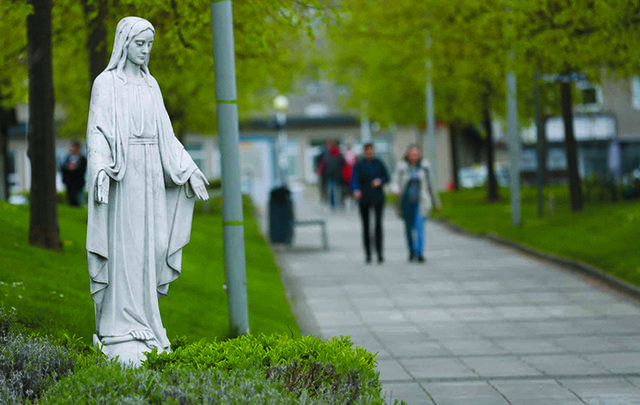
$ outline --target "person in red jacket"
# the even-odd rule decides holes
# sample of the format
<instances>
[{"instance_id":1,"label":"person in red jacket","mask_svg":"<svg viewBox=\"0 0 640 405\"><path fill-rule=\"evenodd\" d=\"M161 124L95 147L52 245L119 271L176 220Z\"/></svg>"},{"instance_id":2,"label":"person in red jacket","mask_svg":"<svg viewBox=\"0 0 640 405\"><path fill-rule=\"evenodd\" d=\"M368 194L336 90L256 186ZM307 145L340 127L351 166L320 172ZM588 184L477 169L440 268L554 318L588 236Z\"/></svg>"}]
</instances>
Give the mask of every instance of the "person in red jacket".
<instances>
[{"instance_id":1,"label":"person in red jacket","mask_svg":"<svg viewBox=\"0 0 640 405\"><path fill-rule=\"evenodd\" d=\"M337 205L341 203L342 199L343 189L342 185L343 179L343 169L345 164L345 160L335 139L328 142L328 147L326 155L325 174L327 182L327 193L331 208L335 209Z\"/></svg>"}]
</instances>

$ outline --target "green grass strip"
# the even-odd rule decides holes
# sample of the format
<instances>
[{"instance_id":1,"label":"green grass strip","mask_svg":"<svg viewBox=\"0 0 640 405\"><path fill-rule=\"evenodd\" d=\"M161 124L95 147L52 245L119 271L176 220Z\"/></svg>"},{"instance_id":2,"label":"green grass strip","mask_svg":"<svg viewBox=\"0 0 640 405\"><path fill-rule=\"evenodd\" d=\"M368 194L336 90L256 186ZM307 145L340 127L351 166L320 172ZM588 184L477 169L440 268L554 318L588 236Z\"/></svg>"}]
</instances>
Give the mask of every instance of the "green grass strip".
<instances>
[{"instance_id":1,"label":"green grass strip","mask_svg":"<svg viewBox=\"0 0 640 405\"><path fill-rule=\"evenodd\" d=\"M244 225L244 221L223 221L223 225L226 226L242 226Z\"/></svg>"}]
</instances>

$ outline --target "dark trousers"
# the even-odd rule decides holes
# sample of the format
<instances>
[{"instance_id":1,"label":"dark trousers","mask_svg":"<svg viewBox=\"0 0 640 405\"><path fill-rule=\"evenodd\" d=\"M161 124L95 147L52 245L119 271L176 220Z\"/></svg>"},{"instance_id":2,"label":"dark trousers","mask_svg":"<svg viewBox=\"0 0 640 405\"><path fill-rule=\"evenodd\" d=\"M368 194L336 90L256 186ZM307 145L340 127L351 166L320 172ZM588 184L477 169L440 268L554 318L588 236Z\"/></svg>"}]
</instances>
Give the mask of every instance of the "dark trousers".
<instances>
[{"instance_id":1,"label":"dark trousers","mask_svg":"<svg viewBox=\"0 0 640 405\"><path fill-rule=\"evenodd\" d=\"M379 259L383 258L383 245L382 222L382 218L384 203L376 204L372 204L364 202L360 202L359 206L360 208L360 214L362 222L362 232L363 240L366 256L369 260L371 256L371 250L370 241L371 237L370 228L370 212L372 208L375 215L375 246Z\"/></svg>"},{"instance_id":2,"label":"dark trousers","mask_svg":"<svg viewBox=\"0 0 640 405\"><path fill-rule=\"evenodd\" d=\"M83 186L77 187L79 186L67 186L67 200L69 205L75 207L77 207L81 205L82 198Z\"/></svg>"}]
</instances>

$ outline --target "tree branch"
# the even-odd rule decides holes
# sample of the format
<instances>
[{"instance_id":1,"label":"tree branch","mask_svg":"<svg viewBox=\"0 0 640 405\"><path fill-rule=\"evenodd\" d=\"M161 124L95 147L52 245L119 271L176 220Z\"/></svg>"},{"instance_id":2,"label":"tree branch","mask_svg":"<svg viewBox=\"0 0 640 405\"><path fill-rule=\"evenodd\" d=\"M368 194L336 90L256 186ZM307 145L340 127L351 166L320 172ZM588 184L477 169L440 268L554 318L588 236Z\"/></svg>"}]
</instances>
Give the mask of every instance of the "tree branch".
<instances>
[{"instance_id":1,"label":"tree branch","mask_svg":"<svg viewBox=\"0 0 640 405\"><path fill-rule=\"evenodd\" d=\"M178 30L178 36L183 46L188 49L193 49L193 46L185 40L184 36L180 27L180 16L178 12L176 0L171 0L171 6L174 14L175 20L175 25L177 26Z\"/></svg>"}]
</instances>

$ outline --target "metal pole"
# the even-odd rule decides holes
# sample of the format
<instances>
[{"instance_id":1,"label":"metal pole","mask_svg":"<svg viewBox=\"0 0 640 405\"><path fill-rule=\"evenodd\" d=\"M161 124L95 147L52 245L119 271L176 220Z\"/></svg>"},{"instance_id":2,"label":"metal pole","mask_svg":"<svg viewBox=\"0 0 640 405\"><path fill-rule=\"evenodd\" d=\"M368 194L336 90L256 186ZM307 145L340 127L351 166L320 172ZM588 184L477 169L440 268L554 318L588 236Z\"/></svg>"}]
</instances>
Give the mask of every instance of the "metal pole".
<instances>
[{"instance_id":1,"label":"metal pole","mask_svg":"<svg viewBox=\"0 0 640 405\"><path fill-rule=\"evenodd\" d=\"M517 93L515 72L512 70L507 73L507 124L509 139L510 180L511 200L512 222L515 227L521 225L520 204L520 143L517 110Z\"/></svg>"},{"instance_id":2,"label":"metal pole","mask_svg":"<svg viewBox=\"0 0 640 405\"><path fill-rule=\"evenodd\" d=\"M537 185L538 207L538 215L540 218L544 216L543 180L543 168L545 164L543 151L544 133L542 126L539 95L539 75L537 69L534 72L534 87L535 109L535 121L537 136Z\"/></svg>"},{"instance_id":3,"label":"metal pole","mask_svg":"<svg viewBox=\"0 0 640 405\"><path fill-rule=\"evenodd\" d=\"M363 145L371 142L371 131L370 122L368 114L368 105L366 101L361 102L361 118L360 127L361 137L361 141Z\"/></svg>"},{"instance_id":4,"label":"metal pole","mask_svg":"<svg viewBox=\"0 0 640 405\"><path fill-rule=\"evenodd\" d=\"M426 112L427 146L430 164L431 166L431 172L436 183L438 185L436 166L436 127L435 118L434 99L432 75L432 63L431 59L428 59L426 65L427 74L426 97ZM429 34L427 34L427 49L431 50L431 38Z\"/></svg>"},{"instance_id":5,"label":"metal pole","mask_svg":"<svg viewBox=\"0 0 640 405\"><path fill-rule=\"evenodd\" d=\"M246 284L244 233L240 169L238 113L235 73L232 4L230 0L212 2L213 51L214 55L215 85L217 105L218 132L220 139L221 157L225 267L231 335L236 336L249 333L249 327Z\"/></svg>"},{"instance_id":6,"label":"metal pole","mask_svg":"<svg viewBox=\"0 0 640 405\"><path fill-rule=\"evenodd\" d=\"M431 65L431 61L427 62L428 74L427 78L426 99L427 136L427 146L431 168L431 172L436 183L438 183L436 166L436 128L434 106L434 99L432 77L430 71Z\"/></svg>"},{"instance_id":7,"label":"metal pole","mask_svg":"<svg viewBox=\"0 0 640 405\"><path fill-rule=\"evenodd\" d=\"M278 173L280 185L285 187L287 183L288 150L287 146L288 146L287 136L285 127L286 125L286 113L282 112L276 112L277 134L278 151L277 155L278 163Z\"/></svg>"}]
</instances>

